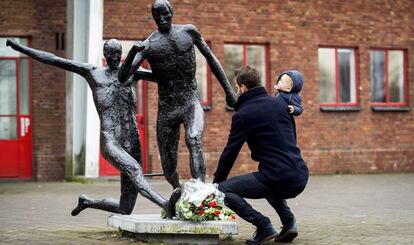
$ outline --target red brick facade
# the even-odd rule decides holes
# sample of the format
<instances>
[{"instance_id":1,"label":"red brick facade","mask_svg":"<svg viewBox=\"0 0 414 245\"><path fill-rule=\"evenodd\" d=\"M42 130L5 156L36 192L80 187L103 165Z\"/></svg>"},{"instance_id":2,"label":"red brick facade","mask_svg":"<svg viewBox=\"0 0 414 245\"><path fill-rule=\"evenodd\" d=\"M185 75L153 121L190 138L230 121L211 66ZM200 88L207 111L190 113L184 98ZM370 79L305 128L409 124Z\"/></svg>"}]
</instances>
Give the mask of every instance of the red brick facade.
<instances>
[{"instance_id":1,"label":"red brick facade","mask_svg":"<svg viewBox=\"0 0 414 245\"><path fill-rule=\"evenodd\" d=\"M209 43L214 53L223 65L225 43L255 43L269 45L269 76L273 86L276 74L287 69L298 69L304 74L305 84L301 94L304 113L297 119L298 143L312 174L403 172L414 171L414 112L372 112L371 107L370 48L400 48L407 51L408 107L413 108L414 92L414 68L411 62L414 58L413 1L285 1L258 0L246 1L235 0L223 1L186 1L171 0L174 10L174 24L193 23ZM62 179L64 175L65 135L65 72L33 62L33 139L34 177L39 180L51 180ZM19 1L3 0L0 4L0 36L31 36L33 47L49 51L63 56L66 52L55 50L55 33L66 29L66 1ZM321 112L319 106L319 87L318 50L319 46L347 47L356 48L358 89L359 95L357 100L361 108L360 112ZM115 38L122 40L143 40L155 29L150 10L152 0L104 0L104 39ZM212 82L212 110L205 112L204 147L208 176L212 176L218 159L227 139L232 113L226 110L223 91L213 75ZM148 169L152 172L161 172L156 140L155 127L157 108L157 89L155 84L149 84L148 89L147 128ZM256 169L257 165L251 160L248 148L244 147L231 174L238 174ZM182 136L179 149L179 172L184 177L189 177L188 152Z\"/></svg>"},{"instance_id":2,"label":"red brick facade","mask_svg":"<svg viewBox=\"0 0 414 245\"><path fill-rule=\"evenodd\" d=\"M40 181L47 180L62 180L65 175L65 137L66 99L65 101L66 81L65 72L59 69L43 65L38 62L33 62L32 69L32 87L33 139L33 178ZM57 50L55 42L56 33L65 32L66 28L66 0L47 1L35 0L18 1L10 0L2 0L0 3L0 36L18 36L30 38L32 47L54 53L60 56L65 56L65 51Z\"/></svg>"},{"instance_id":3,"label":"red brick facade","mask_svg":"<svg viewBox=\"0 0 414 245\"><path fill-rule=\"evenodd\" d=\"M225 43L256 43L269 45L270 81L274 82L276 74L284 70L292 68L302 71L305 78L305 84L301 94L305 112L297 119L298 141L304 158L313 174L340 173L402 172L414 170L414 112L372 112L370 104L370 48L376 47L389 48L400 48L408 50L408 100L411 108L413 104L414 88L411 84L414 80L412 63L414 43L414 32L411 22L414 17L414 3L410 1L400 1L395 3L364 1L270 1L178 1L171 0L174 10L174 22L178 24L193 23L209 42L214 52L223 65ZM319 89L318 46L350 47L357 48L358 83L360 112L321 112L319 108ZM135 5L130 1L105 0L104 38L115 37L119 39L143 39L153 31L155 26L150 14L151 0L142 1ZM207 173L210 177L214 172L217 161L227 139L232 113L225 110L224 95L218 82L212 78L212 110L205 113L204 151L207 162ZM148 109L148 128L147 132L148 144L149 168L156 172L160 171L159 159L155 131L157 104L156 85L150 84L148 91L149 98ZM235 174L256 169L257 165L250 159L249 150L245 146L231 174ZM188 151L182 136L179 151L179 168L182 175L187 177L189 173L188 162Z\"/></svg>"}]
</instances>

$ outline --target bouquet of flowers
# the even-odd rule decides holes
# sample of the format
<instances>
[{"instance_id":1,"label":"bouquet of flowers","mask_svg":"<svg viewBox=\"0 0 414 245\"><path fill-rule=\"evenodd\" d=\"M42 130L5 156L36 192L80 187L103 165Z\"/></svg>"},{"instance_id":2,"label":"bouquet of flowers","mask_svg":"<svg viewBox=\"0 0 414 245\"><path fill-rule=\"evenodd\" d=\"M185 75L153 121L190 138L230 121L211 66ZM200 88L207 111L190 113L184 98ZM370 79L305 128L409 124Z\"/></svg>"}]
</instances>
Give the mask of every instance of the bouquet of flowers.
<instances>
[{"instance_id":1,"label":"bouquet of flowers","mask_svg":"<svg viewBox=\"0 0 414 245\"><path fill-rule=\"evenodd\" d=\"M182 220L196 221L219 220L235 221L235 216L234 212L223 207L224 199L224 194L218 190L214 184L207 184L193 179L183 184L183 192L176 204L176 217Z\"/></svg>"}]
</instances>

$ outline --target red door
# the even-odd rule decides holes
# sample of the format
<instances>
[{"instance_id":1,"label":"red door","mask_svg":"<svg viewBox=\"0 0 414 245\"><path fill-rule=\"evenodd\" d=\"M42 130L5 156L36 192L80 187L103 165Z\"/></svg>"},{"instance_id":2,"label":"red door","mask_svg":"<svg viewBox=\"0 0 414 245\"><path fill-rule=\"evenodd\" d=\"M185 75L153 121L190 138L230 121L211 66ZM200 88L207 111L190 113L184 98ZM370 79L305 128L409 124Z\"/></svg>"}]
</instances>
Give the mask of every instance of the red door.
<instances>
[{"instance_id":1,"label":"red door","mask_svg":"<svg viewBox=\"0 0 414 245\"><path fill-rule=\"evenodd\" d=\"M30 79L31 67L31 61L27 57L22 55L0 47L0 178L32 178L32 137L31 96L31 83ZM27 40L17 39L22 43L27 45Z\"/></svg>"},{"instance_id":2,"label":"red door","mask_svg":"<svg viewBox=\"0 0 414 245\"><path fill-rule=\"evenodd\" d=\"M147 166L146 161L147 157L146 144L146 132L145 128L146 124L146 116L145 118L146 113L145 113L147 97L146 99L146 88L147 82L143 80L139 80L137 83L136 91L137 99L137 112L136 116L137 120L139 133L141 142L142 155L143 163L142 161L143 173L147 173Z\"/></svg>"},{"instance_id":3,"label":"red door","mask_svg":"<svg viewBox=\"0 0 414 245\"><path fill-rule=\"evenodd\" d=\"M142 156L143 162L142 164L143 168L143 172L146 173L146 149L145 128L146 122L145 118L146 98L146 82L142 80L138 80L136 87L136 92L137 104L136 106L137 112L136 116L137 120L139 133L140 137L142 152ZM102 154L100 154L99 169L99 176L117 176L120 174L119 171L110 164L103 158Z\"/></svg>"}]
</instances>

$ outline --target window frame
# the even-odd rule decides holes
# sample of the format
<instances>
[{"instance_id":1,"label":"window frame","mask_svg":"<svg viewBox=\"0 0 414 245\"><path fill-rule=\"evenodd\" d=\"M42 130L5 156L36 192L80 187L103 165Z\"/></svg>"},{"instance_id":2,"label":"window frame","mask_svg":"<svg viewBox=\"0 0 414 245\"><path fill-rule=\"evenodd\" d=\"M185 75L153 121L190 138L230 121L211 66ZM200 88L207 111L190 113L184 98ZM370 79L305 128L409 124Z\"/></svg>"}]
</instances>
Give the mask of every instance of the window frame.
<instances>
[{"instance_id":1,"label":"window frame","mask_svg":"<svg viewBox=\"0 0 414 245\"><path fill-rule=\"evenodd\" d=\"M16 130L17 130L15 139L0 139L1 142L14 142L22 139L20 134L21 130L21 124L19 120L23 117L28 117L31 122L32 131L33 133L33 86L32 88L33 83L32 78L33 80L33 74L32 59L30 56L24 55L23 57L19 56L0 56L0 60L14 60L16 65L16 113L7 115L5 114L0 115L0 117L15 117L17 125L16 126ZM28 60L28 84L29 88L28 93L28 97L29 107L28 114L21 114L21 105L20 99L21 95L20 84L21 83L20 79L20 64L21 60ZM27 47L32 48L32 36L17 35L13 36L14 35L0 35L0 38L22 38L27 39ZM31 140L32 140L32 135L34 134L30 133Z\"/></svg>"},{"instance_id":2,"label":"window frame","mask_svg":"<svg viewBox=\"0 0 414 245\"><path fill-rule=\"evenodd\" d=\"M137 121L137 129L139 133L139 138L141 146L142 156L143 161L142 165L144 176L153 175L158 175L154 174L148 173L148 141L149 143L148 134L148 99L149 101L148 92L148 83L153 81L147 81L143 79L136 80L135 88L136 100L135 105L136 109L135 114L135 119L139 115L144 115L143 124L144 129L143 132L143 138L141 138L141 129L139 124ZM120 63L120 67L124 62L130 50L129 48L126 53L126 42L134 43L138 41L143 41L144 39L117 38L111 37L102 37L102 48L105 42L111 39L117 39L121 43L122 47L122 51ZM106 165L101 161L103 160L106 164L110 164L102 156L101 151L99 154L98 167L100 168ZM138 92L139 80L142 80L142 90L143 96L139 100ZM99 169L99 176L111 176L114 175L105 171L109 170L103 170ZM140 66L145 69L149 69L149 64L147 60L148 59L144 59ZM102 65L106 67L106 60L103 51L100 55L102 61ZM122 56L125 50L125 55L123 58ZM142 111L140 111L140 107L142 107ZM114 176L119 176L119 173L116 175Z\"/></svg>"},{"instance_id":3,"label":"window frame","mask_svg":"<svg viewBox=\"0 0 414 245\"><path fill-rule=\"evenodd\" d=\"M198 88L197 87L197 91L199 94L200 98L200 102L203 108L203 110L207 111L212 109L212 91L211 86L212 88L211 82L212 78L211 73L211 69L209 64L206 58L203 56L201 52L196 45L194 45L194 49L198 49L198 51L203 57L206 61L206 79L207 99L205 100L203 100ZM206 42L211 51L212 49L210 41L206 41L205 39L205 43ZM196 64L196 74L198 69ZM197 52L195 51L194 51L195 53Z\"/></svg>"},{"instance_id":4,"label":"window frame","mask_svg":"<svg viewBox=\"0 0 414 245\"><path fill-rule=\"evenodd\" d=\"M270 85L270 81L269 76L270 72L269 59L269 52L270 48L269 47L269 43L265 43L247 42L224 42L223 49L223 58L225 54L225 45L241 45L243 48L243 66L244 68L247 64L247 46L252 45L263 46L265 49L265 88L268 92L269 93L271 92ZM223 62L223 70L225 65ZM232 83L232 80L228 82Z\"/></svg>"},{"instance_id":5,"label":"window frame","mask_svg":"<svg viewBox=\"0 0 414 245\"><path fill-rule=\"evenodd\" d=\"M324 48L334 49L335 53L335 98L336 102L319 102L319 106L321 111L360 111L359 96L359 71L358 66L359 62L358 57L359 52L358 51L358 47L340 46L329 46L319 45L318 48L318 52L319 54L319 49ZM354 54L355 74L355 102L340 102L339 85L339 68L338 53L338 49L346 49L353 50ZM319 85L320 90L320 76L318 79ZM319 67L319 60L318 65Z\"/></svg>"},{"instance_id":6,"label":"window frame","mask_svg":"<svg viewBox=\"0 0 414 245\"><path fill-rule=\"evenodd\" d=\"M385 51L386 73L385 71L386 83L386 102L376 102L370 101L371 107L373 111L409 111L408 104L409 106L408 99L408 84L407 53L407 49L399 48L382 48L374 47L370 49L370 68L372 63L371 56L371 51ZM403 75L404 77L403 81L404 83L403 90L404 97L403 95L404 102L390 102L389 99L390 88L389 85L389 51L403 51ZM372 88L372 78L370 72L370 84ZM372 90L371 92L371 98L372 96Z\"/></svg>"}]
</instances>

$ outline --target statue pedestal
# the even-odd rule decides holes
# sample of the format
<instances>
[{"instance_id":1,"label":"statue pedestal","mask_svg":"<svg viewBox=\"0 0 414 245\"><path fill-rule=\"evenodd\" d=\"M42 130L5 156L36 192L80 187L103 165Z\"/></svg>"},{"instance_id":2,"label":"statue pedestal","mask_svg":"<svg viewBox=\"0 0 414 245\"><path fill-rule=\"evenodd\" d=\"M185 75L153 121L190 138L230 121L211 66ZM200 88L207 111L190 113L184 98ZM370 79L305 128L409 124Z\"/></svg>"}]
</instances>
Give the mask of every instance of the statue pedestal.
<instances>
[{"instance_id":1,"label":"statue pedestal","mask_svg":"<svg viewBox=\"0 0 414 245\"><path fill-rule=\"evenodd\" d=\"M160 214L140 215L135 214L131 215L127 215L111 214L108 219L108 226L123 230L132 235L139 240L151 243L164 242L168 244L219 244L219 236L232 237L230 236L238 234L238 228L236 222L226 221L209 221L197 222L183 221L175 219L161 219Z\"/></svg>"}]
</instances>

